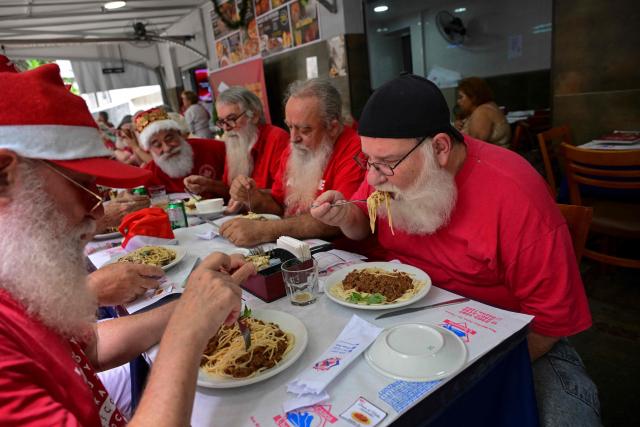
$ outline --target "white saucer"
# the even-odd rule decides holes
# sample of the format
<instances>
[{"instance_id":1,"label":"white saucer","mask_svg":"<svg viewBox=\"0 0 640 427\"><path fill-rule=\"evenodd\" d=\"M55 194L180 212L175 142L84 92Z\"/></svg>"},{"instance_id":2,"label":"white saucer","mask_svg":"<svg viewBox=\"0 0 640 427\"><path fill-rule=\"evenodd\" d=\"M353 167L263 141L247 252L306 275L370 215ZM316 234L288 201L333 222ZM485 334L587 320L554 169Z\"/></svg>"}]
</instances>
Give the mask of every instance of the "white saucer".
<instances>
[{"instance_id":1,"label":"white saucer","mask_svg":"<svg viewBox=\"0 0 640 427\"><path fill-rule=\"evenodd\" d=\"M467 359L467 348L460 338L452 332L439 326L422 323L404 323L384 330L365 353L365 359L373 369L384 375L395 379L407 381L432 381L441 379L454 374L463 368Z\"/></svg>"},{"instance_id":2,"label":"white saucer","mask_svg":"<svg viewBox=\"0 0 640 427\"><path fill-rule=\"evenodd\" d=\"M227 207L223 205L223 207L217 210L212 211L208 212L200 212L194 209L190 210L192 209L186 210L187 216L191 216L200 217L204 219L210 220L218 218L223 216L225 211Z\"/></svg>"}]
</instances>

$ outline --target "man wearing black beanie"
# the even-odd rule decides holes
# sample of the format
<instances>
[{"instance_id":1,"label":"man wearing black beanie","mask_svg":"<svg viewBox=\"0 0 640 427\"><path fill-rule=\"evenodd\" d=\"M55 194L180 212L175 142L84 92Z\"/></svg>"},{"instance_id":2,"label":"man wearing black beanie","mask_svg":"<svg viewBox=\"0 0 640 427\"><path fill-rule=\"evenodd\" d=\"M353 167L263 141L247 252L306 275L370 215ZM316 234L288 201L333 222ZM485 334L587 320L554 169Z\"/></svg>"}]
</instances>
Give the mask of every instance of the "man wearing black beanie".
<instances>
[{"instance_id":1,"label":"man wearing black beanie","mask_svg":"<svg viewBox=\"0 0 640 427\"><path fill-rule=\"evenodd\" d=\"M350 199L366 199L375 191L377 197L389 200L389 212L383 202L375 210L378 220L370 222L368 207L355 204L331 206L333 202L345 198L336 191L325 192L316 199L311 215L329 225L339 226L346 237L361 241L376 230L377 238L388 259L397 259L420 268L429 274L435 284L450 291L502 308L535 316L528 337L541 425L600 425L597 389L587 375L578 355L565 338L591 327L591 316L566 223L550 195L542 178L523 158L508 150L460 134L450 123L449 110L442 94L432 82L414 75L403 75L385 84L375 91L365 106L359 124L362 152L353 159L367 171L367 178Z\"/></svg>"}]
</instances>

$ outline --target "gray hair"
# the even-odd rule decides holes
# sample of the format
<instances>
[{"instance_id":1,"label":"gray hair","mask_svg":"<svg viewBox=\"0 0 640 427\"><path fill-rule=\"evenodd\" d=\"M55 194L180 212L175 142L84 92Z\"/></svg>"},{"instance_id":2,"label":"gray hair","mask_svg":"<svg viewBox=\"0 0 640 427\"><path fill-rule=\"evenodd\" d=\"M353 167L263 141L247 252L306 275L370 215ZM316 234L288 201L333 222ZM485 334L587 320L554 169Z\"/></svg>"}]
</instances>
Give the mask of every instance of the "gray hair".
<instances>
[{"instance_id":1,"label":"gray hair","mask_svg":"<svg viewBox=\"0 0 640 427\"><path fill-rule=\"evenodd\" d=\"M240 106L241 109L247 111L247 116L252 117L256 114L259 118L259 124L266 124L262 103L260 99L251 91L241 86L233 86L218 95L215 103L234 104Z\"/></svg>"},{"instance_id":2,"label":"gray hair","mask_svg":"<svg viewBox=\"0 0 640 427\"><path fill-rule=\"evenodd\" d=\"M301 80L292 82L287 89L284 101L285 106L290 98L294 98L315 97L320 101L322 118L325 122L328 128L332 120L337 120L341 125L343 124L342 107L342 103L341 96L337 89L326 79L320 78L315 78L304 81Z\"/></svg>"}]
</instances>

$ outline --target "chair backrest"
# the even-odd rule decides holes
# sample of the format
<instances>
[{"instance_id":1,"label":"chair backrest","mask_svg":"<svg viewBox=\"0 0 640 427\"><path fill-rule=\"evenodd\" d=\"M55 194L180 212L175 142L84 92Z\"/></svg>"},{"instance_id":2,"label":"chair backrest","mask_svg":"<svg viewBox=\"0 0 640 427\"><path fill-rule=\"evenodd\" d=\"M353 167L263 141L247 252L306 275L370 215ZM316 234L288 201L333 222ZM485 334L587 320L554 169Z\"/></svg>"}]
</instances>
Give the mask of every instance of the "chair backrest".
<instances>
[{"instance_id":1,"label":"chair backrest","mask_svg":"<svg viewBox=\"0 0 640 427\"><path fill-rule=\"evenodd\" d=\"M560 148L563 159L571 203L577 205L582 205L582 201L579 184L612 189L624 189L631 190L640 189L640 150L596 150L582 149L568 144L562 143Z\"/></svg>"},{"instance_id":2,"label":"chair backrest","mask_svg":"<svg viewBox=\"0 0 640 427\"><path fill-rule=\"evenodd\" d=\"M523 120L516 122L512 136L510 144L510 149L514 151L518 151L523 148L524 144L522 140L527 137L526 133L529 127L528 123Z\"/></svg>"},{"instance_id":3,"label":"chair backrest","mask_svg":"<svg viewBox=\"0 0 640 427\"><path fill-rule=\"evenodd\" d=\"M557 187L553 167L554 162L557 162L556 147L561 143L572 144L571 133L569 127L566 125L561 125L539 133L537 135L540 151L544 163L545 171L545 176L549 185L552 189L555 197Z\"/></svg>"},{"instance_id":4,"label":"chair backrest","mask_svg":"<svg viewBox=\"0 0 640 427\"><path fill-rule=\"evenodd\" d=\"M582 206L558 204L558 206L567 223L572 240L575 256L578 263L580 263L585 246L586 241L593 214L593 208Z\"/></svg>"}]
</instances>

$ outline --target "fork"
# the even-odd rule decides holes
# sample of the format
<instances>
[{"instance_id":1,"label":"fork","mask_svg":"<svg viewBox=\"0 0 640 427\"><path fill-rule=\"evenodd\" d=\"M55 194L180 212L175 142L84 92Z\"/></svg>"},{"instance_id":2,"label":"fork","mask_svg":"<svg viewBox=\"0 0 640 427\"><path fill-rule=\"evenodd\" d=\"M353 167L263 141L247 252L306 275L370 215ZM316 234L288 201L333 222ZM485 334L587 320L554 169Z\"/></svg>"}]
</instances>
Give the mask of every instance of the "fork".
<instances>
[{"instance_id":1,"label":"fork","mask_svg":"<svg viewBox=\"0 0 640 427\"><path fill-rule=\"evenodd\" d=\"M357 199L353 200L339 200L329 205L332 207L341 206L346 204L355 203L363 203L367 201L366 199ZM320 206L321 205L313 204L312 203L311 208L316 208Z\"/></svg>"},{"instance_id":2,"label":"fork","mask_svg":"<svg viewBox=\"0 0 640 427\"><path fill-rule=\"evenodd\" d=\"M252 256L261 256L267 254L262 246L258 246L249 250L249 255Z\"/></svg>"},{"instance_id":3,"label":"fork","mask_svg":"<svg viewBox=\"0 0 640 427\"><path fill-rule=\"evenodd\" d=\"M250 329L244 324L243 319L239 319L237 322L238 326L243 338L245 346L245 351L249 350L251 346L251 336Z\"/></svg>"},{"instance_id":4,"label":"fork","mask_svg":"<svg viewBox=\"0 0 640 427\"><path fill-rule=\"evenodd\" d=\"M184 191L192 198L197 201L201 201L203 199L202 196L197 195L191 192L185 188Z\"/></svg>"}]
</instances>

